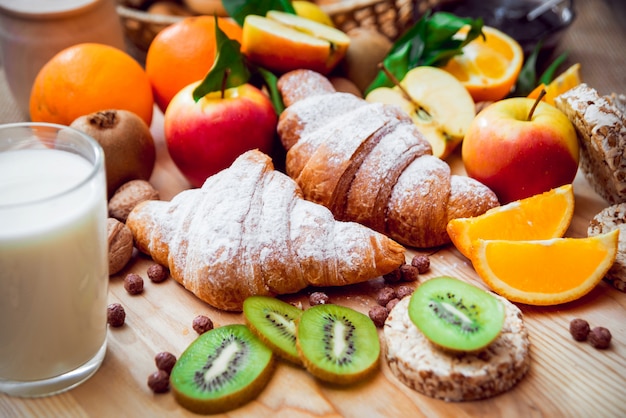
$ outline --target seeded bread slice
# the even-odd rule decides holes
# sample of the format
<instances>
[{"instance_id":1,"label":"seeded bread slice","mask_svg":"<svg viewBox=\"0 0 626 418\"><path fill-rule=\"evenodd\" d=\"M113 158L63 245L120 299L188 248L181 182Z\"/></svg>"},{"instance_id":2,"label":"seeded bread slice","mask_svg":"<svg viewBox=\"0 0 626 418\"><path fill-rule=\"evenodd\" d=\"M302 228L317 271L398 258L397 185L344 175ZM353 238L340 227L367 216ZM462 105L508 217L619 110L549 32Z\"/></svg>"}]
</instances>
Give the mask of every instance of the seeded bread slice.
<instances>
[{"instance_id":1,"label":"seeded bread slice","mask_svg":"<svg viewBox=\"0 0 626 418\"><path fill-rule=\"evenodd\" d=\"M626 98L622 95L600 96L596 90L583 83L555 98L555 106L565 113L576 129L581 149L581 168L590 184L598 194L611 204L626 202L626 114L624 110L626 106Z\"/></svg>"},{"instance_id":2,"label":"seeded bread slice","mask_svg":"<svg viewBox=\"0 0 626 418\"><path fill-rule=\"evenodd\" d=\"M523 378L530 366L530 344L527 330L524 324L521 311L515 305L503 298L497 296L505 305L505 322L500 336L486 348L476 353L453 353L437 347L426 338L413 323L408 314L408 306L410 298L404 298L392 309L384 325L383 338L386 344L385 356L391 371L402 383L423 394L448 401L467 401L488 398L507 391Z\"/></svg>"},{"instance_id":3,"label":"seeded bread slice","mask_svg":"<svg viewBox=\"0 0 626 418\"><path fill-rule=\"evenodd\" d=\"M605 280L611 283L614 287L623 292L626 292L626 203L622 203L607 207L600 212L591 220L587 231L589 236L593 236L609 232L615 229L620 229L620 236L618 246L618 251L615 262L605 276Z\"/></svg>"}]
</instances>

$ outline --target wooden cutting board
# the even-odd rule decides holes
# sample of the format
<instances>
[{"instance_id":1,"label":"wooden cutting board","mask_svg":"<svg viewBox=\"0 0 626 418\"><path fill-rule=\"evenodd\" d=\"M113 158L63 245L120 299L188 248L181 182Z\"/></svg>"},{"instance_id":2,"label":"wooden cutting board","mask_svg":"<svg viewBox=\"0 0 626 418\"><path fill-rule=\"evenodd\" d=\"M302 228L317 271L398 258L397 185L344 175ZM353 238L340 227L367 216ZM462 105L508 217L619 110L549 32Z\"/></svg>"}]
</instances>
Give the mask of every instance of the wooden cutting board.
<instances>
[{"instance_id":1,"label":"wooden cutting board","mask_svg":"<svg viewBox=\"0 0 626 418\"><path fill-rule=\"evenodd\" d=\"M380 364L380 371L371 379L350 387L336 387L318 381L302 369L279 361L273 378L257 399L224 415L232 417L420 417L435 416L526 417L530 416L603 417L626 417L626 295L603 283L579 301L557 307L535 307L520 305L530 333L532 364L528 375L509 392L488 400L460 403L449 403L424 396L406 387L393 376L383 359ZM127 318L124 327L109 329L107 354L101 369L87 382L64 394L40 399L23 399L0 395L0 417L48 416L81 417L194 416L176 403L171 393L154 395L147 386L147 376L155 370L154 355L163 350L179 355L198 336L192 328L193 318L200 314L208 315L216 325L243 322L242 315L218 311L197 299L172 279L156 284L148 281L146 272L152 261L138 253L127 269L110 279L109 303L118 302L125 307ZM424 278L450 274L484 287L468 260L451 246L430 253L431 268ZM575 181L576 211L567 236L584 237L589 219L607 205L592 191L580 172ZM188 186L166 153L162 131L153 129L158 148L158 162L152 180L165 201ZM381 278L368 283L337 289L324 289L333 302L349 306L365 313L375 304L375 292L383 283ZM587 343L576 343L568 333L569 321L577 316L587 319L592 326L601 325L609 328L613 335L612 346L606 350L596 350ZM145 290L141 295L131 296L123 289L123 276L132 271L145 278ZM307 306L310 289L288 298ZM450 161L454 172L463 172L459 156L455 155ZM161 114L152 126L162 126ZM416 253L408 251L408 261Z\"/></svg>"}]
</instances>

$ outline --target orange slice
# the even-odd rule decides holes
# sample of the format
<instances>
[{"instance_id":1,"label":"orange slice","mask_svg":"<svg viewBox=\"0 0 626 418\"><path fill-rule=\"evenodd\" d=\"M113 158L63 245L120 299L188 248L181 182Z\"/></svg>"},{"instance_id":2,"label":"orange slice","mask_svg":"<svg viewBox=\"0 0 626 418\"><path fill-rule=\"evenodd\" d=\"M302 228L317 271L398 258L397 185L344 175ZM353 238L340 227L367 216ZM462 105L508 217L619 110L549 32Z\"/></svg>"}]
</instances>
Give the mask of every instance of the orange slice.
<instances>
[{"instance_id":1,"label":"orange slice","mask_svg":"<svg viewBox=\"0 0 626 418\"><path fill-rule=\"evenodd\" d=\"M615 261L618 249L619 229L608 233L586 238L556 238L549 240L519 241L503 240L477 240L472 251L472 260L475 270L487 285L498 294L512 301L533 305L554 305L573 301L585 295L598 284Z\"/></svg>"},{"instance_id":2,"label":"orange slice","mask_svg":"<svg viewBox=\"0 0 626 418\"><path fill-rule=\"evenodd\" d=\"M580 75L580 64L576 63L571 66L552 81L547 86L543 83L536 87L528 96L530 98L536 99L539 95L542 89L546 88L546 94L542 100L554 106L554 99L561 94L580 84L582 81Z\"/></svg>"},{"instance_id":3,"label":"orange slice","mask_svg":"<svg viewBox=\"0 0 626 418\"><path fill-rule=\"evenodd\" d=\"M451 73L464 84L472 96L475 102L488 101L496 101L503 98L510 92L516 81L524 60L523 50L518 42L508 35L494 28L487 26L483 26L483 32L486 38L478 37L463 48L463 54L453 57L443 68ZM469 27L460 30L456 35L465 35Z\"/></svg>"},{"instance_id":4,"label":"orange slice","mask_svg":"<svg viewBox=\"0 0 626 418\"><path fill-rule=\"evenodd\" d=\"M574 199L573 188L571 184L567 184L540 194L506 204L489 210L480 216L450 220L447 226L447 232L456 248L464 255L470 259L473 243L477 239L536 240L562 237L568 228L573 216L574 208Z\"/></svg>"}]
</instances>

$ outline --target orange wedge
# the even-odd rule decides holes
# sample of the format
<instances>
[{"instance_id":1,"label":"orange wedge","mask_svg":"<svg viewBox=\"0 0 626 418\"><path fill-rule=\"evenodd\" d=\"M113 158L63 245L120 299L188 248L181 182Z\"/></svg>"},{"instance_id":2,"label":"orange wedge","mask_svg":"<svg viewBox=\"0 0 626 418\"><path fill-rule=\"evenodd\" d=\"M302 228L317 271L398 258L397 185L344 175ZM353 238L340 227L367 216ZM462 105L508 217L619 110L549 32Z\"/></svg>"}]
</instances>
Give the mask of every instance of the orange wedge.
<instances>
[{"instance_id":1,"label":"orange wedge","mask_svg":"<svg viewBox=\"0 0 626 418\"><path fill-rule=\"evenodd\" d=\"M535 99L540 95L541 90L545 88L546 93L542 100L552 105L555 104L554 99L561 94L580 84L582 81L580 75L580 64L576 62L547 85L543 84L543 83L536 87L527 97Z\"/></svg>"},{"instance_id":2,"label":"orange wedge","mask_svg":"<svg viewBox=\"0 0 626 418\"><path fill-rule=\"evenodd\" d=\"M598 284L615 261L618 249L619 229L608 233L586 238L556 238L549 240L519 241L503 240L477 240L474 245L471 258L476 271L483 280L492 290L511 301L534 305L554 305L573 301L585 295Z\"/></svg>"},{"instance_id":3,"label":"orange wedge","mask_svg":"<svg viewBox=\"0 0 626 418\"><path fill-rule=\"evenodd\" d=\"M536 240L562 237L569 226L574 213L574 199L573 188L571 184L567 184L540 194L516 201L491 209L479 216L467 218L459 218L448 221L447 232L456 248L464 255L470 259L473 243L476 239Z\"/></svg>"},{"instance_id":4,"label":"orange wedge","mask_svg":"<svg viewBox=\"0 0 626 418\"><path fill-rule=\"evenodd\" d=\"M478 37L463 48L463 54L453 57L443 68L451 73L464 84L472 96L475 102L488 101L496 101L503 98L510 92L516 81L523 64L524 58L523 50L518 42L508 35L494 28L487 26L483 26L483 32L486 38ZM468 27L460 30L456 35L466 35Z\"/></svg>"}]
</instances>

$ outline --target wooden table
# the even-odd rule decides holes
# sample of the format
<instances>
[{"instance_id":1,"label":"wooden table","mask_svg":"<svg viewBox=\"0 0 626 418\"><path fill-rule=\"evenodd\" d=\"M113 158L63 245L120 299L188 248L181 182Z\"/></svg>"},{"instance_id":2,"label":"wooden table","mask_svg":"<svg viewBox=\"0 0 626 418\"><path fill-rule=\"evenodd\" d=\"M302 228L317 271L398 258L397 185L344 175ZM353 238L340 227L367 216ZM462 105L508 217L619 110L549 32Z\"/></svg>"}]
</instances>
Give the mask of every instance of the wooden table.
<instances>
[{"instance_id":1,"label":"wooden table","mask_svg":"<svg viewBox=\"0 0 626 418\"><path fill-rule=\"evenodd\" d=\"M532 364L529 374L512 390L495 398L475 402L449 403L429 398L410 390L396 379L382 360L379 372L372 379L355 386L337 388L317 381L301 369L279 361L274 375L267 387L256 400L225 415L235 417L432 417L436 416L465 417L519 417L538 416L561 417L626 417L626 296L603 282L586 297L566 305L540 308L520 305L530 333L532 348ZM0 417L113 417L161 416L182 417L194 415L178 406L171 394L154 395L147 386L147 376L155 370L153 358L158 351L169 351L178 355L197 337L191 326L194 316L201 314L209 315L217 325L243 321L241 315L218 311L200 301L171 279L157 285L146 279L146 269L152 262L144 256L138 254L127 269L110 279L109 302L120 302L126 308L127 318L125 327L109 330L107 355L101 368L89 381L64 394L40 399L23 399L0 395ZM569 62L582 62L583 78L603 93L614 91L626 92L626 58L623 53L624 27L619 25L620 14L600 0L586 0L577 2L579 16L559 48L570 50ZM151 182L160 190L162 199L168 200L188 185L169 158L163 142L162 115L157 112L152 128L158 147L158 163ZM588 220L607 204L594 193L580 173L574 183L576 202L575 216L567 235L575 237L585 236ZM425 276L451 275L482 285L468 260L451 246L431 254L431 271ZM568 332L569 321L576 317L586 318L592 325L604 325L612 331L613 341L610 349L599 351L587 344L574 342ZM375 280L369 283L341 289L325 289L333 301L366 312L375 302L373 297L382 280ZM123 275L130 272L140 273L146 280L145 292L131 297L122 286ZM10 98L5 94L0 97L0 123L24 119L12 110ZM455 172L462 172L458 154L450 162ZM307 291L289 298L307 303ZM4 79L0 77L0 87L7 88Z\"/></svg>"}]
</instances>

